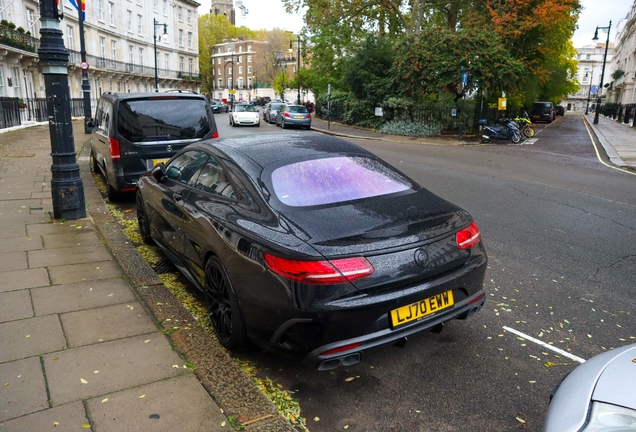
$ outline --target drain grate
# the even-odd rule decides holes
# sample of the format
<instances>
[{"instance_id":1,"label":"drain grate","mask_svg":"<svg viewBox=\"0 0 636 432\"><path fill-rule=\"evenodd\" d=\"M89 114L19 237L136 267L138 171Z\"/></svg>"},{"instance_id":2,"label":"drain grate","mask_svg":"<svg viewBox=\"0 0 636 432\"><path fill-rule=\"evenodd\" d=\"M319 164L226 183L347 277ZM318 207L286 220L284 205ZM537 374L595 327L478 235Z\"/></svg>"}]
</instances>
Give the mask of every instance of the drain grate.
<instances>
[{"instance_id":1,"label":"drain grate","mask_svg":"<svg viewBox=\"0 0 636 432\"><path fill-rule=\"evenodd\" d=\"M166 258L163 259L153 266L153 270L158 274L170 273L175 271L177 269L176 268L170 259Z\"/></svg>"}]
</instances>

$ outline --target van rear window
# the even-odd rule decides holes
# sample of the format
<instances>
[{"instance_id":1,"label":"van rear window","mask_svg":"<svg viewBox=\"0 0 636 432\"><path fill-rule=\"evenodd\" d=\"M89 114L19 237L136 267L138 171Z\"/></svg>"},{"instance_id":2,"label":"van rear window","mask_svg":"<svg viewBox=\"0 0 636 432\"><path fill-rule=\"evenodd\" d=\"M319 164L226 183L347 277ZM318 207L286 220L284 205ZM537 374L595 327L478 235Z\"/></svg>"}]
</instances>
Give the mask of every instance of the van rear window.
<instances>
[{"instance_id":1,"label":"van rear window","mask_svg":"<svg viewBox=\"0 0 636 432\"><path fill-rule=\"evenodd\" d=\"M150 142L195 139L200 139L206 136L212 129L206 108L206 103L203 99L183 98L169 99L153 99L127 100L120 102L118 113L118 132L125 139L132 142Z\"/></svg>"}]
</instances>

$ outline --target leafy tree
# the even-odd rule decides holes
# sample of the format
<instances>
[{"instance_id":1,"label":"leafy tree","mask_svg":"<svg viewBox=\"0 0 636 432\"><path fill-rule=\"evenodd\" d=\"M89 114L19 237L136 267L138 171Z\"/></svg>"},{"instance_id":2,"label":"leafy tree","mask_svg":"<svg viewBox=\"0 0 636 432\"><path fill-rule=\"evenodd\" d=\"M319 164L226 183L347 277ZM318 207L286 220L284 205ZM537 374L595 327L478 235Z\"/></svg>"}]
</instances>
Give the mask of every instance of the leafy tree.
<instances>
[{"instance_id":1,"label":"leafy tree","mask_svg":"<svg viewBox=\"0 0 636 432\"><path fill-rule=\"evenodd\" d=\"M433 30L422 32L419 38L407 36L398 49L398 55L392 70L395 85L403 95L419 99L432 95L463 94L460 87L462 71L469 72L469 81L462 91L467 92L476 90L499 89L509 90L515 87L518 82L517 78L523 70L521 63L513 58L507 50L503 47L499 38L483 30L479 31L458 30L454 31L439 28Z\"/></svg>"}]
</instances>

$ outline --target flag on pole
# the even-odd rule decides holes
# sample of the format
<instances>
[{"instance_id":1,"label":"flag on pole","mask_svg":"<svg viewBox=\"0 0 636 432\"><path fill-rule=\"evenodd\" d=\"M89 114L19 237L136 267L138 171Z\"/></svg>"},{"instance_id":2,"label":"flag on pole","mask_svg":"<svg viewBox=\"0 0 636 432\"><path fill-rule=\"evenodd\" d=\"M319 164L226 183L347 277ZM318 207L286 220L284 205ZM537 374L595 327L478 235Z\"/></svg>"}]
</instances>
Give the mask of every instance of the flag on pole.
<instances>
[{"instance_id":1,"label":"flag on pole","mask_svg":"<svg viewBox=\"0 0 636 432\"><path fill-rule=\"evenodd\" d=\"M82 12L83 12L82 16L82 20L85 21L86 19L86 0L70 0L69 1L74 8L79 11L79 7L78 3L81 1L82 5Z\"/></svg>"}]
</instances>

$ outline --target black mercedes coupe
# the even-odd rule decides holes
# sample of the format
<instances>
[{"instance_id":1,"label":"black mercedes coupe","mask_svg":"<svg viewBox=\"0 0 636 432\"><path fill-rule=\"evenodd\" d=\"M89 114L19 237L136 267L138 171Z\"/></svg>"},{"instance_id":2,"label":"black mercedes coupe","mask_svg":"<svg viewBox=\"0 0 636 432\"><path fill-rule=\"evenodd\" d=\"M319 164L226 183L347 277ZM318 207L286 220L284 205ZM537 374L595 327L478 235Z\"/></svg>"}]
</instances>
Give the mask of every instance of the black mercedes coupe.
<instances>
[{"instance_id":1,"label":"black mercedes coupe","mask_svg":"<svg viewBox=\"0 0 636 432\"><path fill-rule=\"evenodd\" d=\"M302 356L304 364L322 371L359 362L364 351L382 344L399 344L409 335L423 330L440 331L448 320L467 318L483 306L485 299L483 286L487 257L478 227L467 212L432 193L373 154L342 139L313 133L278 133L202 141L189 146L142 177L137 186L137 216L143 241L156 242L186 276L204 293L211 322L221 344L231 350L244 346L248 339L259 345Z\"/></svg>"}]
</instances>

